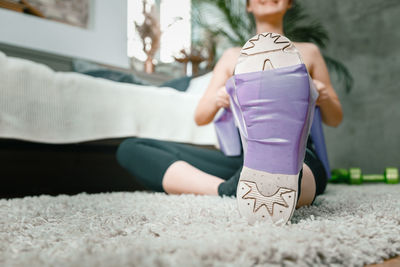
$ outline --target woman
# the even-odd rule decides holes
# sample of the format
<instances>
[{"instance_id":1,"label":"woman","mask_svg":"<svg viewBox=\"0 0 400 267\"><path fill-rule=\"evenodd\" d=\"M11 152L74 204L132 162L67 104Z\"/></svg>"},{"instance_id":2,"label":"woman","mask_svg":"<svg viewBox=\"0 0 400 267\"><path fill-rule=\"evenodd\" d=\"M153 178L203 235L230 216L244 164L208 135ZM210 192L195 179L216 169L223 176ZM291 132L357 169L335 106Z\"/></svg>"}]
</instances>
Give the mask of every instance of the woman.
<instances>
[{"instance_id":1,"label":"woman","mask_svg":"<svg viewBox=\"0 0 400 267\"><path fill-rule=\"evenodd\" d=\"M117 158L120 164L129 171L147 187L156 191L164 191L170 194L179 194L186 193L210 195L235 195L239 177L243 164L243 154L236 157L227 157L220 151L171 142L140 138L131 138L122 142L117 152ZM309 43L294 43L301 55L309 73L313 80L319 93L316 104L320 106L323 122L327 125L337 127L342 120L342 109L338 98L331 84L327 68L319 50L316 45ZM212 78L209 85L197 106L194 120L199 125L205 125L212 122L219 109L230 107L230 100L225 88L226 81L232 76L241 48L236 47L227 50L219 60L214 69ZM248 0L247 5L247 11L252 13L256 21L257 33L270 32L283 34L283 16L293 3L289 0ZM326 185L325 171L322 164L313 151L310 138L303 168L300 194L296 208L312 204L316 196L324 192Z\"/></svg>"}]
</instances>

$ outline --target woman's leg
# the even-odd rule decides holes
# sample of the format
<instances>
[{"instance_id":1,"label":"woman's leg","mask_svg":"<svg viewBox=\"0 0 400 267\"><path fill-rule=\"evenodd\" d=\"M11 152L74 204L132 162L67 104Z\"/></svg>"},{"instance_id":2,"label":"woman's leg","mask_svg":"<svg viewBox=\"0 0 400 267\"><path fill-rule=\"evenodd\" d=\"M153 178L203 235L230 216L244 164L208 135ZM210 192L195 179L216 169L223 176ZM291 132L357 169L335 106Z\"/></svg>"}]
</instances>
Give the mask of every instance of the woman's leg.
<instances>
[{"instance_id":1,"label":"woman's leg","mask_svg":"<svg viewBox=\"0 0 400 267\"><path fill-rule=\"evenodd\" d=\"M167 170L164 176L163 183L164 190L168 193L173 194L192 193L206 195L218 195L218 188L221 183L225 182L225 180L215 176L211 175L200 170L183 161L176 161ZM299 199L296 208L303 206L311 205L316 196L316 182L313 174L309 166L303 163L303 174L301 184L301 190Z\"/></svg>"},{"instance_id":2,"label":"woman's leg","mask_svg":"<svg viewBox=\"0 0 400 267\"><path fill-rule=\"evenodd\" d=\"M237 185L237 177L234 177L242 165L242 157L227 157L220 151L171 142L151 139L139 138L129 138L122 143L118 149L117 154L117 158L120 164L134 175L143 184L150 189L156 191L164 191L171 194L178 194L187 193L213 195L218 195L218 188L221 183L233 179ZM311 150L307 149L303 171L300 195L296 208L306 205L311 205L316 196L315 192L317 188L317 195L322 193L326 185L326 176L321 162L315 156ZM182 160L184 157L188 162ZM318 174L315 177L313 173Z\"/></svg>"},{"instance_id":3,"label":"woman's leg","mask_svg":"<svg viewBox=\"0 0 400 267\"><path fill-rule=\"evenodd\" d=\"M327 183L327 178L325 170L323 164L317 156L310 142L309 142L307 146L303 167L303 173L301 185L300 197L298 202L296 208L306 205L312 205L318 195L322 194L325 190Z\"/></svg>"},{"instance_id":4,"label":"woman's leg","mask_svg":"<svg viewBox=\"0 0 400 267\"><path fill-rule=\"evenodd\" d=\"M219 195L218 188L221 183L225 182L229 184L229 180L224 179L200 170L186 162L182 161L176 161L168 168L164 175L163 182L163 186L165 191L171 194L189 193L211 195ZM297 203L296 208L313 204L316 196L324 192L327 178L322 163L311 149L307 148L302 174L300 195ZM237 171L231 176L230 180L235 180L235 187L236 187L238 179Z\"/></svg>"},{"instance_id":5,"label":"woman's leg","mask_svg":"<svg viewBox=\"0 0 400 267\"><path fill-rule=\"evenodd\" d=\"M165 174L162 181L162 185L165 191L170 194L179 194L190 193L204 195L218 195L218 188L221 183L225 181L225 180L213 175L204 172L184 161L177 161L170 165Z\"/></svg>"},{"instance_id":6,"label":"woman's leg","mask_svg":"<svg viewBox=\"0 0 400 267\"><path fill-rule=\"evenodd\" d=\"M216 194L218 186L223 181L230 178L241 165L243 161L243 157L227 157L219 150L197 147L190 145L173 142L144 138L130 138L123 141L120 145L117 151L117 161L145 186L151 190L170 193Z\"/></svg>"},{"instance_id":7,"label":"woman's leg","mask_svg":"<svg viewBox=\"0 0 400 267\"><path fill-rule=\"evenodd\" d=\"M303 206L311 205L314 199L316 192L316 183L315 178L310 168L304 162L303 167L303 174L301 182L301 185L300 196L296 206L296 208Z\"/></svg>"}]
</instances>

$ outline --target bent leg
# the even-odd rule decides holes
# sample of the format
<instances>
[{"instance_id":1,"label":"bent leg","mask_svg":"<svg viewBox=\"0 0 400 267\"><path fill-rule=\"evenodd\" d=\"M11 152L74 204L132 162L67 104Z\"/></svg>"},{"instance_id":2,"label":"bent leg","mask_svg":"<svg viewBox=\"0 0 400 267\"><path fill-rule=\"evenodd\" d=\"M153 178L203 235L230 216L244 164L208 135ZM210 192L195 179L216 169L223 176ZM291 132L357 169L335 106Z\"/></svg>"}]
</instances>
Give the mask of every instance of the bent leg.
<instances>
[{"instance_id":1,"label":"bent leg","mask_svg":"<svg viewBox=\"0 0 400 267\"><path fill-rule=\"evenodd\" d=\"M162 185L165 191L170 194L187 194L214 195L218 195L218 186L225 180L213 175L206 173L184 161L176 161L169 167L165 173L164 177L162 181Z\"/></svg>"},{"instance_id":2,"label":"bent leg","mask_svg":"<svg viewBox=\"0 0 400 267\"><path fill-rule=\"evenodd\" d=\"M309 147L307 147L303 167L303 176L301 186L301 191L299 200L296 206L296 208L306 205L312 205L318 195L322 194L325 190L327 183L327 178L325 170L321 161L316 155L315 151Z\"/></svg>"},{"instance_id":3,"label":"bent leg","mask_svg":"<svg viewBox=\"0 0 400 267\"><path fill-rule=\"evenodd\" d=\"M151 140L140 138L128 138L119 145L116 155L118 163L131 174L145 187L153 191L164 192L161 183L161 177L163 176L164 172L168 166L178 159L170 151L161 149L151 145Z\"/></svg>"},{"instance_id":4,"label":"bent leg","mask_svg":"<svg viewBox=\"0 0 400 267\"><path fill-rule=\"evenodd\" d=\"M301 182L301 189L299 199L297 203L296 208L298 208L302 206L311 205L315 197L316 189L316 185L315 178L310 168L305 164L303 164L303 174Z\"/></svg>"},{"instance_id":5,"label":"bent leg","mask_svg":"<svg viewBox=\"0 0 400 267\"><path fill-rule=\"evenodd\" d=\"M228 179L234 174L236 169L241 166L243 160L241 156L235 157L227 157L219 150L197 147L191 145L153 139L143 138L130 138L123 141L120 145L117 151L117 161L143 184L143 185L152 190L161 192L174 193L215 194L215 185L223 181L223 179Z\"/></svg>"},{"instance_id":6,"label":"bent leg","mask_svg":"<svg viewBox=\"0 0 400 267\"><path fill-rule=\"evenodd\" d=\"M311 170L315 180L316 190L315 199L314 197L313 203L315 200L316 196L323 194L326 188L328 180L324 166L322 162L318 157L316 154L314 149L307 147L304 162L310 169Z\"/></svg>"}]
</instances>

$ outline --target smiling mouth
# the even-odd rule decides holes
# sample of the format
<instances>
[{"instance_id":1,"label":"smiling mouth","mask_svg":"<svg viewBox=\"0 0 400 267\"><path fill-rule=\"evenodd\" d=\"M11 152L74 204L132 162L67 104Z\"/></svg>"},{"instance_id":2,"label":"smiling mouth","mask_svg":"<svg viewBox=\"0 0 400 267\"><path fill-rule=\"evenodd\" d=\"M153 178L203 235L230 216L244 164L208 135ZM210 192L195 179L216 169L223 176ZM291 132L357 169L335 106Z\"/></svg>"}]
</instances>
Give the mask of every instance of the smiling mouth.
<instances>
[{"instance_id":1,"label":"smiling mouth","mask_svg":"<svg viewBox=\"0 0 400 267\"><path fill-rule=\"evenodd\" d=\"M260 4L265 5L270 4L274 4L274 5L278 3L278 1L276 0L263 0L265 1L260 1Z\"/></svg>"}]
</instances>

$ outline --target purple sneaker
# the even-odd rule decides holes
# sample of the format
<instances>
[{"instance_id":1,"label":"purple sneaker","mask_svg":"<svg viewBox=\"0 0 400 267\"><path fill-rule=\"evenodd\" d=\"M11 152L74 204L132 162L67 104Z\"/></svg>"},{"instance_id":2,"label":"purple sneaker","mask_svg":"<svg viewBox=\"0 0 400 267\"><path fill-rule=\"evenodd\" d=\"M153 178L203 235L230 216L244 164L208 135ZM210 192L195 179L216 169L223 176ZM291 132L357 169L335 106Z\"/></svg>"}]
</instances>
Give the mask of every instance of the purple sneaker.
<instances>
[{"instance_id":1,"label":"purple sneaker","mask_svg":"<svg viewBox=\"0 0 400 267\"><path fill-rule=\"evenodd\" d=\"M235 69L235 74L227 82L226 86L235 120L239 128L243 146L244 156L244 164L240 177L236 193L240 215L246 217L251 224L257 221L268 221L278 224L285 224L290 220L297 204L299 185L299 174L302 169L308 135L310 130L316 101L318 94L297 49L286 37L272 33L263 33L251 38L243 47Z\"/></svg>"}]
</instances>

